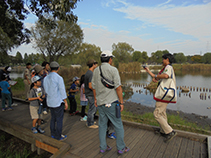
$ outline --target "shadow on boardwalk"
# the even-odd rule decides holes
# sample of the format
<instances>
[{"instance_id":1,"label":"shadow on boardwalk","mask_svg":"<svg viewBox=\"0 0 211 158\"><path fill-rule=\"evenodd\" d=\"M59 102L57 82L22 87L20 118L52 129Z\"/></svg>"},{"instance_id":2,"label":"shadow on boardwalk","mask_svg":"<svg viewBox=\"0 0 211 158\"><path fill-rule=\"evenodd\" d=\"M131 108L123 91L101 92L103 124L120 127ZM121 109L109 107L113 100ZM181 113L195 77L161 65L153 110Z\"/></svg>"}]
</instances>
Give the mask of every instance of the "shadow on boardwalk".
<instances>
[{"instance_id":1,"label":"shadow on boardwalk","mask_svg":"<svg viewBox=\"0 0 211 158\"><path fill-rule=\"evenodd\" d=\"M88 129L86 126L86 122L79 122L80 116L71 116L66 112L64 116L63 127L63 134L66 134L68 138L64 142L69 144L73 147L62 157L67 158L98 158L102 157L109 158L123 157L132 158L132 157L137 158L165 158L163 157L172 158L176 157L181 158L189 157L198 158L204 158L208 157L207 146L206 142L195 141L193 140L178 136L168 143L163 143L163 137L154 134L152 131L140 129L133 126L124 125L125 133L125 142L128 147L130 147L130 151L120 157L117 153L116 145L116 141L111 139L107 139L107 144L114 148L110 151L103 154L103 155L99 153L99 142L98 129ZM14 124L19 125L25 128L30 129L32 126L32 121L30 117L28 104L26 103L17 102L19 107L14 107L13 111L0 112L0 118L8 121ZM42 125L42 128L44 128L46 136L50 137L50 113L44 116L44 120L48 122Z\"/></svg>"}]
</instances>

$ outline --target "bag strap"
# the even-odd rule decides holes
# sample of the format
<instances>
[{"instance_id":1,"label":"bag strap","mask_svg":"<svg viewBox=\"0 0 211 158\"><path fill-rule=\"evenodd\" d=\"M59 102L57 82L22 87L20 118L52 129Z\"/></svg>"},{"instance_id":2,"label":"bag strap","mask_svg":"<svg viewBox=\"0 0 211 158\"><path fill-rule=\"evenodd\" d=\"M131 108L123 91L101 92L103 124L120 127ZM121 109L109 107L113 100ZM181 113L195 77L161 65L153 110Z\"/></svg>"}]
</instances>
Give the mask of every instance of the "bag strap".
<instances>
[{"instance_id":1,"label":"bag strap","mask_svg":"<svg viewBox=\"0 0 211 158\"><path fill-rule=\"evenodd\" d=\"M103 79L112 84L114 84L114 82L104 77L102 73L101 66L99 66L100 71L100 75Z\"/></svg>"}]
</instances>

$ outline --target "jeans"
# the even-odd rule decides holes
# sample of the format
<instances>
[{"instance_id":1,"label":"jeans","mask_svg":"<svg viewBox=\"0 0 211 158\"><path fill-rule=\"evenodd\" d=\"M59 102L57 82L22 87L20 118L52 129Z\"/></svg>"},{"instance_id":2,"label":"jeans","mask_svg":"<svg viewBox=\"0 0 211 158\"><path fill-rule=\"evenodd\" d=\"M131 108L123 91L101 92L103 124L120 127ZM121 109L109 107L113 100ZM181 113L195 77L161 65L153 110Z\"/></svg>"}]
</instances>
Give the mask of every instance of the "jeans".
<instances>
[{"instance_id":1,"label":"jeans","mask_svg":"<svg viewBox=\"0 0 211 158\"><path fill-rule=\"evenodd\" d=\"M1 93L2 97L2 108L5 108L5 103L7 98L8 100L8 107L11 107L12 99L11 98L11 94L10 93L6 94L7 93Z\"/></svg>"},{"instance_id":2,"label":"jeans","mask_svg":"<svg viewBox=\"0 0 211 158\"><path fill-rule=\"evenodd\" d=\"M118 103L112 103L110 107L105 107L105 105L98 106L99 116L99 133L100 145L100 149L105 150L107 147L106 139L106 135L108 119L111 121L114 127L115 132L116 136L116 142L117 148L118 150L122 150L125 146L124 139L124 130L121 118L122 117L118 118L116 116L116 104Z\"/></svg>"},{"instance_id":3,"label":"jeans","mask_svg":"<svg viewBox=\"0 0 211 158\"><path fill-rule=\"evenodd\" d=\"M95 114L97 109L94 104L94 96L89 96L87 97L89 104L89 108L87 118L87 125L90 126L94 124L94 114Z\"/></svg>"},{"instance_id":4,"label":"jeans","mask_svg":"<svg viewBox=\"0 0 211 158\"><path fill-rule=\"evenodd\" d=\"M72 114L70 113L75 113L77 108L77 104L75 98L71 97L68 97L70 104L70 108L69 113Z\"/></svg>"},{"instance_id":5,"label":"jeans","mask_svg":"<svg viewBox=\"0 0 211 158\"><path fill-rule=\"evenodd\" d=\"M51 120L50 124L51 136L52 136L56 137L54 138L58 140L61 138L63 123L64 109L64 103L60 103L62 104L58 107L54 108L50 108L51 112Z\"/></svg>"}]
</instances>

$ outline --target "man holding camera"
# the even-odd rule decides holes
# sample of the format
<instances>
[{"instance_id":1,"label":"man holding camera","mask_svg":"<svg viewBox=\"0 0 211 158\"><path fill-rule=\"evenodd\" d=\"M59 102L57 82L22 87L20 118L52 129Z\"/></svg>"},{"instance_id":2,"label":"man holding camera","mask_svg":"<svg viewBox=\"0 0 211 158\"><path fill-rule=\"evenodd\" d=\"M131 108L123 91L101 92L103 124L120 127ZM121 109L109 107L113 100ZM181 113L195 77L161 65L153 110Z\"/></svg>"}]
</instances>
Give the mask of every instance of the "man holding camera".
<instances>
[{"instance_id":1,"label":"man holding camera","mask_svg":"<svg viewBox=\"0 0 211 158\"><path fill-rule=\"evenodd\" d=\"M108 118L111 121L114 126L114 127L116 134L116 139L117 149L118 154L122 154L128 152L129 148L125 146L124 139L124 131L120 113L121 110L122 112L124 107L123 102L123 98L122 93L121 82L118 70L115 67L111 66L113 59L113 54L109 51L103 51L101 54L101 59L102 65L96 68L93 73L92 84L93 91L95 100L95 104L98 108L99 114L99 128L100 148L100 152L103 153L112 149L111 147L107 145L106 140L106 134ZM120 107L120 110L117 109Z\"/></svg>"}]
</instances>

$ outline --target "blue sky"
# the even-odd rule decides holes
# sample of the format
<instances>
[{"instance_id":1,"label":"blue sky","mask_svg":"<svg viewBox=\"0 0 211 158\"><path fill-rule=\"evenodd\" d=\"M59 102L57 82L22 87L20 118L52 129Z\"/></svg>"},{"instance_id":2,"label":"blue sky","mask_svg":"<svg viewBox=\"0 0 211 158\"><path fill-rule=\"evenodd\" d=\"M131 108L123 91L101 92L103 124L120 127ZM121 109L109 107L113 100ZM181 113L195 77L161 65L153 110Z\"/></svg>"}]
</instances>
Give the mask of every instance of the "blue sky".
<instances>
[{"instance_id":1,"label":"blue sky","mask_svg":"<svg viewBox=\"0 0 211 158\"><path fill-rule=\"evenodd\" d=\"M125 0L83 0L77 4L77 8L73 11L78 17L78 23L81 27L84 33L84 42L98 46L103 50L112 50L112 43L125 42L131 45L136 51L146 51L150 57L151 53L159 50L163 50L167 49L170 53L177 53L182 52L186 55L203 54L207 52L211 52L211 0L149 0L145 1ZM32 44L27 45L23 45L13 50L10 54L15 55L18 50L23 54L26 53L37 53L37 51L32 48ZM25 25L28 29L35 24L36 18L31 14L26 21L25 19Z\"/></svg>"}]
</instances>

